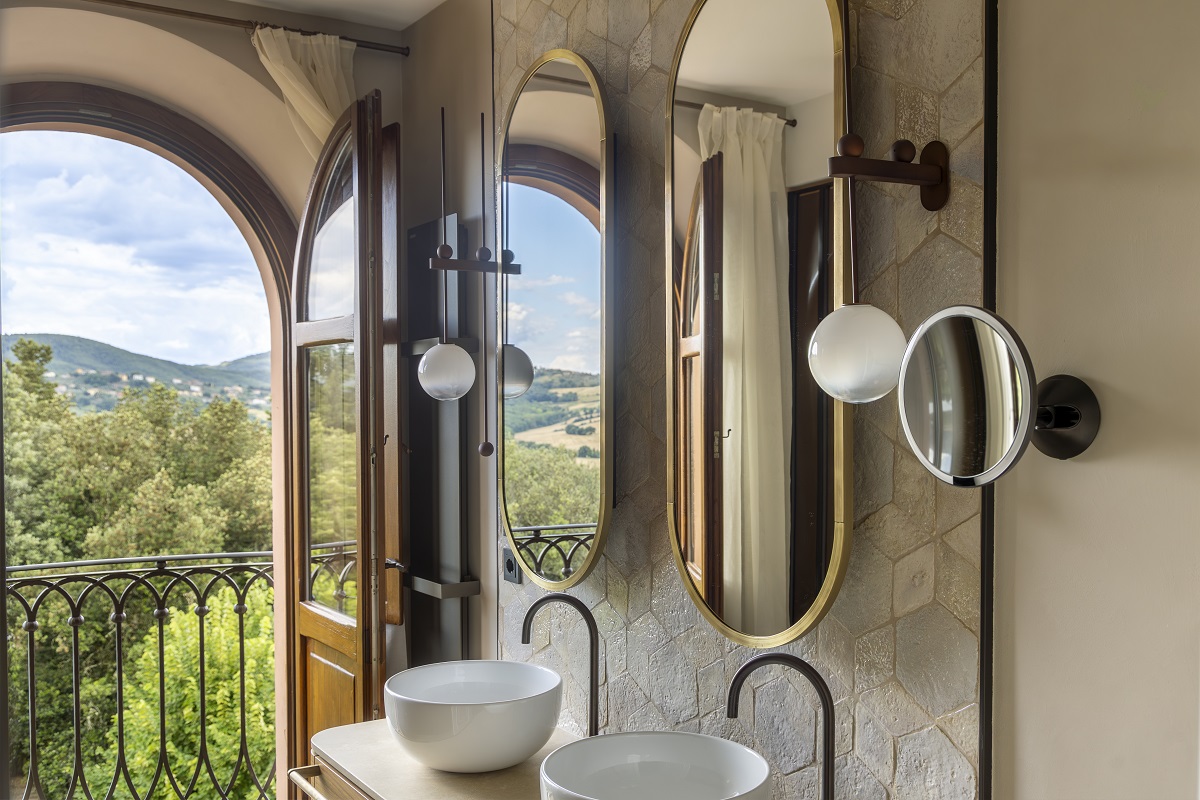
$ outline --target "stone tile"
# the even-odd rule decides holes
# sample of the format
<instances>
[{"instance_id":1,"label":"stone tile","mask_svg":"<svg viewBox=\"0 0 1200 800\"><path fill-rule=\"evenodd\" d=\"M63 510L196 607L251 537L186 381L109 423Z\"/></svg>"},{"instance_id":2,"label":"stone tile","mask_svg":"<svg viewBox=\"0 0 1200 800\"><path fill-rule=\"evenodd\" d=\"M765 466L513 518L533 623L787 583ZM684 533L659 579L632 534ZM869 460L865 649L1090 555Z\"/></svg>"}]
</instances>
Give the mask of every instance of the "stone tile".
<instances>
[{"instance_id":1,"label":"stone tile","mask_svg":"<svg viewBox=\"0 0 1200 800\"><path fill-rule=\"evenodd\" d=\"M976 797L976 773L966 758L938 728L931 728L902 737L898 744L895 790L895 800L957 800Z\"/></svg>"},{"instance_id":2,"label":"stone tile","mask_svg":"<svg viewBox=\"0 0 1200 800\"><path fill-rule=\"evenodd\" d=\"M894 199L870 184L859 184L856 189L856 206L859 254L858 261L858 276L860 289L872 281L895 260L895 220Z\"/></svg>"},{"instance_id":3,"label":"stone tile","mask_svg":"<svg viewBox=\"0 0 1200 800\"><path fill-rule=\"evenodd\" d=\"M629 81L636 85L651 67L652 26L647 25L642 31L634 42L630 49L629 74Z\"/></svg>"},{"instance_id":4,"label":"stone tile","mask_svg":"<svg viewBox=\"0 0 1200 800\"><path fill-rule=\"evenodd\" d=\"M725 665L723 661L719 660L700 669L697 674L699 715L703 716L716 711L725 709L727 700L727 688Z\"/></svg>"},{"instance_id":5,"label":"stone tile","mask_svg":"<svg viewBox=\"0 0 1200 800\"><path fill-rule=\"evenodd\" d=\"M650 68L637 78L631 73L629 77L631 87L629 99L630 103L639 108L649 111L657 107L665 94L668 78L665 72L658 69ZM647 139L644 150L648 151L653 147L659 147L662 142L651 142ZM633 63L632 52L630 62ZM658 229L661 235L662 228Z\"/></svg>"},{"instance_id":6,"label":"stone tile","mask_svg":"<svg viewBox=\"0 0 1200 800\"><path fill-rule=\"evenodd\" d=\"M663 559L655 568L653 576L651 608L652 612L670 638L675 638L697 625L700 620L698 611L685 592L681 578L672 559Z\"/></svg>"},{"instance_id":7,"label":"stone tile","mask_svg":"<svg viewBox=\"0 0 1200 800\"><path fill-rule=\"evenodd\" d=\"M899 322L906 335L910 337L917 326L933 313L949 306L964 303L979 305L982 295L982 263L980 258L944 234L939 234L919 249L900 270L899 296L900 314Z\"/></svg>"},{"instance_id":8,"label":"stone tile","mask_svg":"<svg viewBox=\"0 0 1200 800\"><path fill-rule=\"evenodd\" d=\"M877 158L884 157L896 137L895 123L896 109L896 84L891 78L861 67L853 69L852 79L854 131L864 138L866 145L866 155Z\"/></svg>"},{"instance_id":9,"label":"stone tile","mask_svg":"<svg viewBox=\"0 0 1200 800\"><path fill-rule=\"evenodd\" d=\"M855 753L883 785L890 786L893 779L895 767L895 740L863 704L858 704L855 715Z\"/></svg>"},{"instance_id":10,"label":"stone tile","mask_svg":"<svg viewBox=\"0 0 1200 800\"><path fill-rule=\"evenodd\" d=\"M904 557L896 563L894 572L893 613L898 617L905 615L933 601L935 588L935 546L931 543Z\"/></svg>"},{"instance_id":11,"label":"stone tile","mask_svg":"<svg viewBox=\"0 0 1200 800\"><path fill-rule=\"evenodd\" d=\"M892 563L869 542L859 540L852 549L846 577L841 590L830 612L852 635L858 636L883 624L891 618L892 582Z\"/></svg>"},{"instance_id":12,"label":"stone tile","mask_svg":"<svg viewBox=\"0 0 1200 800\"><path fill-rule=\"evenodd\" d=\"M671 729L671 724L659 709L652 703L648 703L632 713L628 719L625 730L632 731L640 731L647 730L651 731Z\"/></svg>"},{"instance_id":13,"label":"stone tile","mask_svg":"<svg viewBox=\"0 0 1200 800\"><path fill-rule=\"evenodd\" d=\"M941 229L978 254L982 254L983 222L983 192L980 187L966 180L956 180L952 179L951 193L947 206L939 211Z\"/></svg>"},{"instance_id":14,"label":"stone tile","mask_svg":"<svg viewBox=\"0 0 1200 800\"><path fill-rule=\"evenodd\" d=\"M818 635L820 659L846 685L853 686L855 656L854 655L855 639L836 618L828 617L818 627Z\"/></svg>"},{"instance_id":15,"label":"stone tile","mask_svg":"<svg viewBox=\"0 0 1200 800\"><path fill-rule=\"evenodd\" d=\"M889 681L881 686L860 694L860 704L865 704L876 718L891 735L900 736L932 724L932 717L895 681Z\"/></svg>"},{"instance_id":16,"label":"stone tile","mask_svg":"<svg viewBox=\"0 0 1200 800\"><path fill-rule=\"evenodd\" d=\"M974 768L978 769L979 719L979 706L974 703L964 708L936 720L938 726L968 759Z\"/></svg>"},{"instance_id":17,"label":"stone tile","mask_svg":"<svg viewBox=\"0 0 1200 800\"><path fill-rule=\"evenodd\" d=\"M606 578L607 564L606 559L599 558L595 566L584 581L578 584L573 588L572 593L592 609L605 600L607 584Z\"/></svg>"},{"instance_id":18,"label":"stone tile","mask_svg":"<svg viewBox=\"0 0 1200 800\"><path fill-rule=\"evenodd\" d=\"M601 39L608 37L608 0L587 0L586 20L587 30Z\"/></svg>"},{"instance_id":19,"label":"stone tile","mask_svg":"<svg viewBox=\"0 0 1200 800\"><path fill-rule=\"evenodd\" d=\"M890 559L898 559L931 540L933 534L931 529L906 513L894 504L890 504L860 523L855 530L856 542L864 540L869 541Z\"/></svg>"},{"instance_id":20,"label":"stone tile","mask_svg":"<svg viewBox=\"0 0 1200 800\"><path fill-rule=\"evenodd\" d=\"M608 686L609 726L615 730L629 730L628 721L637 710L649 703L649 698L629 675L622 675L611 680Z\"/></svg>"},{"instance_id":21,"label":"stone tile","mask_svg":"<svg viewBox=\"0 0 1200 800\"><path fill-rule=\"evenodd\" d=\"M601 76L606 78L607 72L607 44L605 40L589 31L585 30L579 35L574 46L576 50L593 68Z\"/></svg>"},{"instance_id":22,"label":"stone tile","mask_svg":"<svg viewBox=\"0 0 1200 800\"><path fill-rule=\"evenodd\" d=\"M865 7L869 9L886 15L895 19L903 16L912 6L915 0L866 0Z\"/></svg>"},{"instance_id":23,"label":"stone tile","mask_svg":"<svg viewBox=\"0 0 1200 800\"><path fill-rule=\"evenodd\" d=\"M909 694L932 716L942 715L975 699L977 694L978 646L976 637L942 606L933 603L896 622L896 675Z\"/></svg>"},{"instance_id":24,"label":"stone tile","mask_svg":"<svg viewBox=\"0 0 1200 800\"><path fill-rule=\"evenodd\" d=\"M896 261L901 262L906 260L937 231L938 213L927 210L921 203L919 190L914 187L905 187L897 198L895 205L896 231Z\"/></svg>"},{"instance_id":25,"label":"stone tile","mask_svg":"<svg viewBox=\"0 0 1200 800\"><path fill-rule=\"evenodd\" d=\"M835 702L834 710L835 742L835 756L842 756L852 752L854 745L854 720L856 704L852 698L846 698Z\"/></svg>"},{"instance_id":26,"label":"stone tile","mask_svg":"<svg viewBox=\"0 0 1200 800\"><path fill-rule=\"evenodd\" d=\"M817 713L786 679L778 678L755 690L754 734L758 751L782 774L794 772L812 763L816 752Z\"/></svg>"},{"instance_id":27,"label":"stone tile","mask_svg":"<svg viewBox=\"0 0 1200 800\"><path fill-rule=\"evenodd\" d=\"M984 175L985 166L983 126L980 125L967 135L963 142L951 151L950 164L952 175L952 185L956 177L964 177L977 184L981 185L985 184Z\"/></svg>"},{"instance_id":28,"label":"stone tile","mask_svg":"<svg viewBox=\"0 0 1200 800\"><path fill-rule=\"evenodd\" d=\"M627 49L620 46L609 40L607 44L607 59L608 69L607 82L612 90L623 95L629 91L628 69L629 63L629 54ZM619 103L617 98L610 94L609 101L615 105Z\"/></svg>"},{"instance_id":29,"label":"stone tile","mask_svg":"<svg viewBox=\"0 0 1200 800\"><path fill-rule=\"evenodd\" d=\"M980 490L976 488L953 487L938 480L936 488L937 518L937 533L948 532L969 518L980 513Z\"/></svg>"},{"instance_id":30,"label":"stone tile","mask_svg":"<svg viewBox=\"0 0 1200 800\"><path fill-rule=\"evenodd\" d=\"M939 106L936 94L909 84L899 83L896 88L896 111L897 117L896 126L898 138L908 140L916 144L918 155L926 143L939 138Z\"/></svg>"},{"instance_id":31,"label":"stone tile","mask_svg":"<svg viewBox=\"0 0 1200 800\"><path fill-rule=\"evenodd\" d=\"M544 18L533 35L531 45L535 57L552 49L565 47L567 43L567 21L565 17L550 10Z\"/></svg>"},{"instance_id":32,"label":"stone tile","mask_svg":"<svg viewBox=\"0 0 1200 800\"><path fill-rule=\"evenodd\" d=\"M820 772L818 767L814 765L785 776L775 771L772 776L774 790L772 796L777 800L811 800L820 796Z\"/></svg>"},{"instance_id":33,"label":"stone tile","mask_svg":"<svg viewBox=\"0 0 1200 800\"><path fill-rule=\"evenodd\" d=\"M627 631L623 629L605 639L605 653L606 673L610 678L615 675L621 675L627 671Z\"/></svg>"},{"instance_id":34,"label":"stone tile","mask_svg":"<svg viewBox=\"0 0 1200 800\"><path fill-rule=\"evenodd\" d=\"M709 735L727 739L738 743L755 750L755 741L743 718L728 719L724 710L703 716L700 720L700 732Z\"/></svg>"},{"instance_id":35,"label":"stone tile","mask_svg":"<svg viewBox=\"0 0 1200 800\"><path fill-rule=\"evenodd\" d=\"M936 547L936 595L938 602L944 606L975 635L979 635L980 609L980 570L944 542Z\"/></svg>"},{"instance_id":36,"label":"stone tile","mask_svg":"<svg viewBox=\"0 0 1200 800\"><path fill-rule=\"evenodd\" d=\"M869 768L856 755L847 755L835 761L835 785L839 796L856 800L888 800L888 792L874 776Z\"/></svg>"},{"instance_id":37,"label":"stone tile","mask_svg":"<svg viewBox=\"0 0 1200 800\"><path fill-rule=\"evenodd\" d=\"M932 533L935 529L937 479L922 465L909 447L897 447L895 452L893 504L916 524Z\"/></svg>"},{"instance_id":38,"label":"stone tile","mask_svg":"<svg viewBox=\"0 0 1200 800\"><path fill-rule=\"evenodd\" d=\"M652 28L652 64L670 74L676 49L684 26L695 0L664 0L655 13Z\"/></svg>"},{"instance_id":39,"label":"stone tile","mask_svg":"<svg viewBox=\"0 0 1200 800\"><path fill-rule=\"evenodd\" d=\"M610 13L608 17L608 40L623 48L630 48L642 32L649 20L649 0L620 0L620 13Z\"/></svg>"},{"instance_id":40,"label":"stone tile","mask_svg":"<svg viewBox=\"0 0 1200 800\"><path fill-rule=\"evenodd\" d=\"M630 622L629 612L629 585L616 567L606 569L607 590L605 595L612 609L621 616L626 623ZM609 561L605 556L605 562Z\"/></svg>"},{"instance_id":41,"label":"stone tile","mask_svg":"<svg viewBox=\"0 0 1200 800\"><path fill-rule=\"evenodd\" d=\"M861 636L855 643L855 676L853 688L859 692L876 687L893 678L895 653L894 628L889 625Z\"/></svg>"},{"instance_id":42,"label":"stone tile","mask_svg":"<svg viewBox=\"0 0 1200 800\"><path fill-rule=\"evenodd\" d=\"M720 635L708 625L696 625L680 635L675 640L687 661L696 669L706 666L723 659L723 653L720 641Z\"/></svg>"},{"instance_id":43,"label":"stone tile","mask_svg":"<svg viewBox=\"0 0 1200 800\"><path fill-rule=\"evenodd\" d=\"M942 140L952 149L957 147L973 129L982 122L984 107L984 67L983 58L978 58L967 69L942 96L939 109L941 134ZM982 183L982 177L978 182Z\"/></svg>"},{"instance_id":44,"label":"stone tile","mask_svg":"<svg viewBox=\"0 0 1200 800\"><path fill-rule=\"evenodd\" d=\"M690 660L676 643L672 642L652 654L649 659L651 698L669 724L677 724L698 714L698 696L697 673Z\"/></svg>"},{"instance_id":45,"label":"stone tile","mask_svg":"<svg viewBox=\"0 0 1200 800\"><path fill-rule=\"evenodd\" d=\"M862 66L904 82L940 93L950 86L979 55L982 47L982 4L957 0L917 0L900 20L869 12L859 15L859 61Z\"/></svg>"},{"instance_id":46,"label":"stone tile","mask_svg":"<svg viewBox=\"0 0 1200 800\"><path fill-rule=\"evenodd\" d=\"M876 428L855 418L854 465L854 520L862 520L892 500L894 455L891 442Z\"/></svg>"},{"instance_id":47,"label":"stone tile","mask_svg":"<svg viewBox=\"0 0 1200 800\"><path fill-rule=\"evenodd\" d=\"M981 544L979 524L979 516L974 516L943 536L943 540L952 548L974 566L977 571L981 569Z\"/></svg>"}]
</instances>

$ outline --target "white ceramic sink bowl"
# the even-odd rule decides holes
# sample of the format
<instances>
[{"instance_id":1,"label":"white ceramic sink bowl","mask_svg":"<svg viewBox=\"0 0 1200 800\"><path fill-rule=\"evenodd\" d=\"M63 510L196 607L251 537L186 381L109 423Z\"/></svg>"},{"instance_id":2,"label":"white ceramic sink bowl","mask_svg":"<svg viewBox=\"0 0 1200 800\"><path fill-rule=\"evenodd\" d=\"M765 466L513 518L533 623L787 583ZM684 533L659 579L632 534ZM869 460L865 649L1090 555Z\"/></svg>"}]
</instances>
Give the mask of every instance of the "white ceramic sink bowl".
<instances>
[{"instance_id":1,"label":"white ceramic sink bowl","mask_svg":"<svg viewBox=\"0 0 1200 800\"><path fill-rule=\"evenodd\" d=\"M770 797L770 767L760 755L742 745L723 739L699 734L672 732L637 732L590 737L558 748L543 761L540 772L541 800L728 800L735 798L766 800Z\"/></svg>"},{"instance_id":2,"label":"white ceramic sink bowl","mask_svg":"<svg viewBox=\"0 0 1200 800\"><path fill-rule=\"evenodd\" d=\"M483 772L506 768L527 760L545 745L556 727L561 705L562 681L558 674L541 666L509 661L455 661L413 668L390 677L384 686L385 713L392 730L405 752L426 766L450 772Z\"/></svg>"}]
</instances>

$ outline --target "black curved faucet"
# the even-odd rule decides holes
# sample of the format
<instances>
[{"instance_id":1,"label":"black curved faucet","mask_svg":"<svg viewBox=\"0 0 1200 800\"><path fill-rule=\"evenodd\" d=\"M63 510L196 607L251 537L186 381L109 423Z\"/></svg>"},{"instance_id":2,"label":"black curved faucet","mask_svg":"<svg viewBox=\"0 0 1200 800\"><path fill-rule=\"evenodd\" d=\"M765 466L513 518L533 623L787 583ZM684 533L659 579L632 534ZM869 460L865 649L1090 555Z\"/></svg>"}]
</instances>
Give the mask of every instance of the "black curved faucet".
<instances>
[{"instance_id":1,"label":"black curved faucet","mask_svg":"<svg viewBox=\"0 0 1200 800\"><path fill-rule=\"evenodd\" d=\"M827 683L812 665L797 656L784 653L766 653L751 658L738 669L730 684L727 708L727 718L737 718L740 692L744 683L750 674L761 667L774 664L791 667L806 677L818 693L822 710L822 753L821 776L823 800L834 800L834 762L835 758L834 705L832 694Z\"/></svg>"},{"instance_id":2,"label":"black curved faucet","mask_svg":"<svg viewBox=\"0 0 1200 800\"><path fill-rule=\"evenodd\" d=\"M553 602L562 602L576 609L582 616L589 632L589 652L590 660L588 726L588 736L598 735L599 637L597 625L593 614L583 602L573 596L563 593L550 593L541 597L531 605L523 620L521 644L530 644L533 619L541 608Z\"/></svg>"}]
</instances>

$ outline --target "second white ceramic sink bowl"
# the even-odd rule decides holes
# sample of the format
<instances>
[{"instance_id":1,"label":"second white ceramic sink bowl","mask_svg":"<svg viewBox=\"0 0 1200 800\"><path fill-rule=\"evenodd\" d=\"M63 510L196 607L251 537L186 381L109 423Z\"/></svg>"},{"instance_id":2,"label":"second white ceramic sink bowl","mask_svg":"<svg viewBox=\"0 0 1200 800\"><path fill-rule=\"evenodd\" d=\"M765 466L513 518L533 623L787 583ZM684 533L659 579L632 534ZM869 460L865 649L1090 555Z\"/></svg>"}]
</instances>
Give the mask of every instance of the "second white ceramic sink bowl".
<instances>
[{"instance_id":1,"label":"second white ceramic sink bowl","mask_svg":"<svg viewBox=\"0 0 1200 800\"><path fill-rule=\"evenodd\" d=\"M700 734L675 732L634 732L593 737L568 744L554 751L543 761L540 772L541 800L729 800L733 798L770 800L770 768L763 757L742 745L723 739Z\"/></svg>"},{"instance_id":2,"label":"second white ceramic sink bowl","mask_svg":"<svg viewBox=\"0 0 1200 800\"><path fill-rule=\"evenodd\" d=\"M448 772L485 772L510 767L529 759L546 744L556 727L561 706L562 680L556 672L539 666L517 662L477 660L439 663L410 669L388 678L384 688L385 712L391 728L404 750L423 765Z\"/></svg>"}]
</instances>

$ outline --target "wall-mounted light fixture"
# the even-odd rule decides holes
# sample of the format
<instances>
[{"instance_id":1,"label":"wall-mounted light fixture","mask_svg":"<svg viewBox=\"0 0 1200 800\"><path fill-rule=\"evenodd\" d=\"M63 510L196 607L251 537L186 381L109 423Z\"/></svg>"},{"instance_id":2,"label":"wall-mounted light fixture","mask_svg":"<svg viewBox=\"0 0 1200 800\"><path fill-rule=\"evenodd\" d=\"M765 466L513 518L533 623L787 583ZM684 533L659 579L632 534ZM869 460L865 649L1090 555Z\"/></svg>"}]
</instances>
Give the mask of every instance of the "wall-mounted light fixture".
<instances>
[{"instance_id":1,"label":"wall-mounted light fixture","mask_svg":"<svg viewBox=\"0 0 1200 800\"><path fill-rule=\"evenodd\" d=\"M503 266L492 259L492 251L482 244L476 251L474 260L455 258L453 246L448 243L446 204L446 141L445 108L442 106L440 136L441 158L441 195L442 239L435 256L430 258L430 268L442 271L443 328L440 342L423 355L417 369L418 379L423 389L433 398L442 401L458 400L464 396L474 384L476 373L474 361L468 353L456 344L449 342L448 329L449 320L447 271L465 271L487 273L520 274L520 265L512 263L511 254L505 251L502 258ZM486 241L487 177L486 172L486 115L480 113L481 190L481 241ZM487 458L496 451L493 443L485 440L479 444L479 453ZM487 351L486 325L485 327L483 352Z\"/></svg>"},{"instance_id":2,"label":"wall-mounted light fixture","mask_svg":"<svg viewBox=\"0 0 1200 800\"><path fill-rule=\"evenodd\" d=\"M837 143L838 156L829 159L829 176L848 179L848 209L850 274L849 301L822 320L811 338L808 351L809 366L815 380L826 393L843 402L864 403L880 399L897 386L906 341L899 325L884 311L858 300L857 257L856 182L860 180L901 183L920 186L922 202L926 210L935 211L944 206L949 196L949 151L941 141L929 142L922 151L920 163L912 163L916 155L915 144L905 139L892 144L888 160L862 158L865 147L862 137L847 133Z\"/></svg>"}]
</instances>

